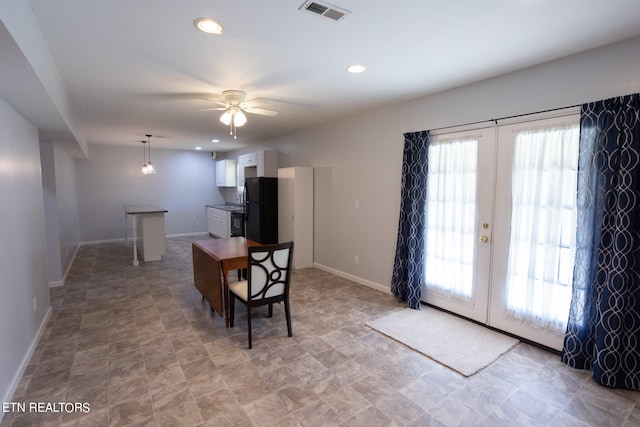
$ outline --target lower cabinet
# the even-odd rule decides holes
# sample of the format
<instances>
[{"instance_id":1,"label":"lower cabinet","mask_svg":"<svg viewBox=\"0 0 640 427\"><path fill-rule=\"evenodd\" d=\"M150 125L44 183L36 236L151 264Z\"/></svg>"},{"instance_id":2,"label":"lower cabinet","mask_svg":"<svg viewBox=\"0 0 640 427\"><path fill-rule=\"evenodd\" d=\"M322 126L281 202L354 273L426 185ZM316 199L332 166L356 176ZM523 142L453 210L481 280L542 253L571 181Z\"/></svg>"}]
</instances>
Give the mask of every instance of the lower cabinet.
<instances>
[{"instance_id":1,"label":"lower cabinet","mask_svg":"<svg viewBox=\"0 0 640 427\"><path fill-rule=\"evenodd\" d=\"M207 207L207 221L208 231L211 235L222 238L226 238L230 237L229 229L230 225L229 218L229 212L223 210L210 207Z\"/></svg>"}]
</instances>

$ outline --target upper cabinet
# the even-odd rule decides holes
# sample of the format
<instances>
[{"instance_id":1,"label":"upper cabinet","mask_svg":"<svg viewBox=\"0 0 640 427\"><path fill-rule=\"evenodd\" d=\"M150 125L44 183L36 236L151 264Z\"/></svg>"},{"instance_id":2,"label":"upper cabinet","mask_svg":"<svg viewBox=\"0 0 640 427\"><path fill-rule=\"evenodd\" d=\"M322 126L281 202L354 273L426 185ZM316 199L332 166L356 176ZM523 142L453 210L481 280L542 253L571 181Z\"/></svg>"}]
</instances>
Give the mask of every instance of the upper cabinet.
<instances>
[{"instance_id":1,"label":"upper cabinet","mask_svg":"<svg viewBox=\"0 0 640 427\"><path fill-rule=\"evenodd\" d=\"M257 165L257 153L250 153L239 156L239 161L246 167L258 166Z\"/></svg>"},{"instance_id":2,"label":"upper cabinet","mask_svg":"<svg viewBox=\"0 0 640 427\"><path fill-rule=\"evenodd\" d=\"M236 160L227 159L225 160L221 160L216 162L216 185L219 187L235 187L237 184L236 176L237 172L237 164Z\"/></svg>"},{"instance_id":3,"label":"upper cabinet","mask_svg":"<svg viewBox=\"0 0 640 427\"><path fill-rule=\"evenodd\" d=\"M268 150L241 155L238 158L237 185L240 191L244 186L245 178L256 177L278 177L278 151Z\"/></svg>"},{"instance_id":4,"label":"upper cabinet","mask_svg":"<svg viewBox=\"0 0 640 427\"><path fill-rule=\"evenodd\" d=\"M278 177L278 151L260 151L256 153L257 160L256 168L258 177Z\"/></svg>"}]
</instances>

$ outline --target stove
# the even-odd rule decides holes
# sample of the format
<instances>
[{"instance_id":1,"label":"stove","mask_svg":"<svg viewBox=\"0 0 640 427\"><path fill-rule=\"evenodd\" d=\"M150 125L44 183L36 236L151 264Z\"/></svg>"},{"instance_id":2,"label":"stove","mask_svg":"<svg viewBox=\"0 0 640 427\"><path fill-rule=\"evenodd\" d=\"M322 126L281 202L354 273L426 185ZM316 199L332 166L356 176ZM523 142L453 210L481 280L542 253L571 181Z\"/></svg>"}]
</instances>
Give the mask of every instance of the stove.
<instances>
[{"instance_id":1,"label":"stove","mask_svg":"<svg viewBox=\"0 0 640 427\"><path fill-rule=\"evenodd\" d=\"M245 236L244 217L244 210L234 210L230 212L230 218L231 224L230 228L231 236L229 237L241 237Z\"/></svg>"}]
</instances>

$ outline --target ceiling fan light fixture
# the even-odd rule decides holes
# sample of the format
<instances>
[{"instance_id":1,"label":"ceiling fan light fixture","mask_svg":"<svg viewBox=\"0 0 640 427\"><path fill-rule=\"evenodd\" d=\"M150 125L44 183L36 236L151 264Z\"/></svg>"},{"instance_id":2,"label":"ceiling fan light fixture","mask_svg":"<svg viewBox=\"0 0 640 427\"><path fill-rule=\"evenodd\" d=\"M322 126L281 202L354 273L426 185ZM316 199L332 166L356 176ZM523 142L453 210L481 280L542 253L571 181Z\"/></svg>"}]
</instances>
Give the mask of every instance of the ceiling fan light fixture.
<instances>
[{"instance_id":1,"label":"ceiling fan light fixture","mask_svg":"<svg viewBox=\"0 0 640 427\"><path fill-rule=\"evenodd\" d=\"M243 113L241 109L237 107L228 107L225 111L220 118L221 122L228 126L232 124L239 127L244 125L247 121L247 116Z\"/></svg>"},{"instance_id":2,"label":"ceiling fan light fixture","mask_svg":"<svg viewBox=\"0 0 640 427\"><path fill-rule=\"evenodd\" d=\"M247 117L239 107L235 106L231 106L227 108L220 118L220 121L224 124L230 127L230 135L234 135L233 136L235 140L237 138L236 134L235 129L244 125L247 121Z\"/></svg>"},{"instance_id":3,"label":"ceiling fan light fixture","mask_svg":"<svg viewBox=\"0 0 640 427\"><path fill-rule=\"evenodd\" d=\"M234 124L235 126L240 127L246 124L247 120L246 115L240 110L238 110L233 116Z\"/></svg>"},{"instance_id":4,"label":"ceiling fan light fixture","mask_svg":"<svg viewBox=\"0 0 640 427\"><path fill-rule=\"evenodd\" d=\"M222 115L220 118L220 121L227 126L230 125L232 118L232 113L231 113L228 108Z\"/></svg>"},{"instance_id":5,"label":"ceiling fan light fixture","mask_svg":"<svg viewBox=\"0 0 640 427\"><path fill-rule=\"evenodd\" d=\"M205 17L197 18L193 23L196 28L201 31L210 34L222 34L224 31L224 27L220 23L213 19Z\"/></svg>"}]
</instances>

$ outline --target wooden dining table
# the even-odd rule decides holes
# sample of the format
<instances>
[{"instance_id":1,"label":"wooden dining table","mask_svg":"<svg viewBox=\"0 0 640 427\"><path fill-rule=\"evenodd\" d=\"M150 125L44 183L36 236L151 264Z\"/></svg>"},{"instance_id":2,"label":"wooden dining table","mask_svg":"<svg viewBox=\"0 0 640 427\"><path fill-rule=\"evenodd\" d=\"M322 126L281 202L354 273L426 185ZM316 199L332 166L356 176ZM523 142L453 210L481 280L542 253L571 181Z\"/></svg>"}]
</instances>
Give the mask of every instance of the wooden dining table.
<instances>
[{"instance_id":1,"label":"wooden dining table","mask_svg":"<svg viewBox=\"0 0 640 427\"><path fill-rule=\"evenodd\" d=\"M233 238L199 240L192 243L192 248L194 279L195 286L210 305L211 309L223 318L227 327L229 326L229 300L228 295L229 273L234 270L246 269L248 264L248 247L261 245L260 243L241 237L231 237Z\"/></svg>"}]
</instances>

